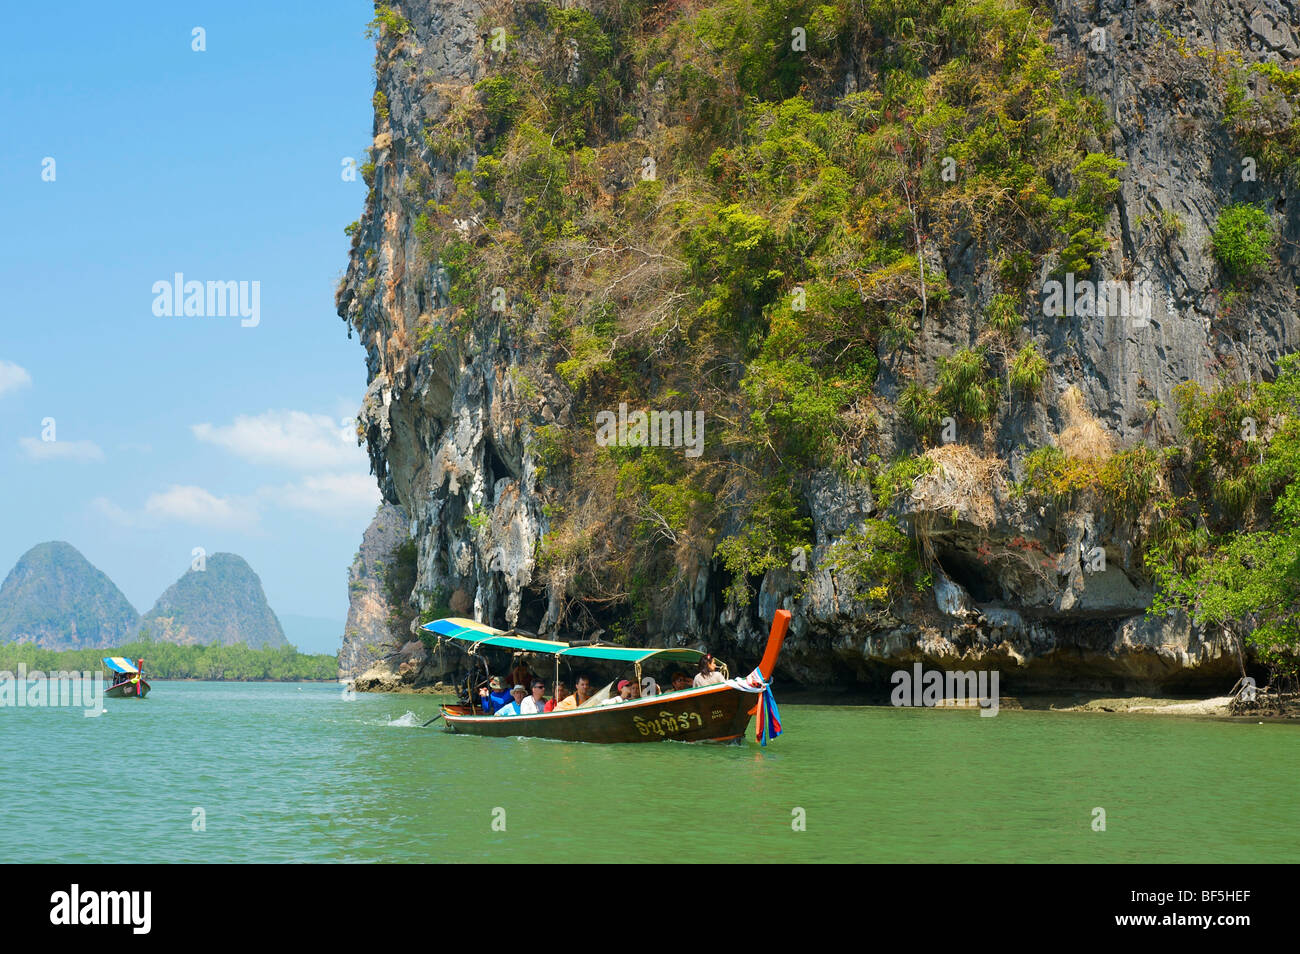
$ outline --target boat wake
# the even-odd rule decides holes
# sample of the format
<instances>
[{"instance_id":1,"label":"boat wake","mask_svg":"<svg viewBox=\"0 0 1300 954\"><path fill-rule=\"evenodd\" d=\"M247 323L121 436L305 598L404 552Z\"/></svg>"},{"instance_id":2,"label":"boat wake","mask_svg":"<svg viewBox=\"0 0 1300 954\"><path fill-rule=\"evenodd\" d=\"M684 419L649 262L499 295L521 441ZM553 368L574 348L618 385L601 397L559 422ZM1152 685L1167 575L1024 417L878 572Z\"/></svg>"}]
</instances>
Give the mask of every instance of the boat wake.
<instances>
[{"instance_id":1,"label":"boat wake","mask_svg":"<svg viewBox=\"0 0 1300 954\"><path fill-rule=\"evenodd\" d=\"M389 720L386 725L392 727L416 727L420 726L422 721L412 711L408 711L403 715L396 719Z\"/></svg>"}]
</instances>

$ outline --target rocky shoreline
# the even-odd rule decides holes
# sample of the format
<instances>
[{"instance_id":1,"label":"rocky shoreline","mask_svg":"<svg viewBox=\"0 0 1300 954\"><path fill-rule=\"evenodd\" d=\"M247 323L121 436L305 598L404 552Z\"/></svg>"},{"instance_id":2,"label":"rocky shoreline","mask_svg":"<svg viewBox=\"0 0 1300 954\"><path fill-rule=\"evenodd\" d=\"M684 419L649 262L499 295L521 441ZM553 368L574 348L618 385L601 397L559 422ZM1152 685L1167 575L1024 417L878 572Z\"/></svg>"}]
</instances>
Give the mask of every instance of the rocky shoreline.
<instances>
[{"instance_id":1,"label":"rocky shoreline","mask_svg":"<svg viewBox=\"0 0 1300 954\"><path fill-rule=\"evenodd\" d=\"M1300 694L1287 694L1277 699L1251 705L1235 702L1230 694L1201 698L1136 695L1122 696L1050 693L1003 696L999 699L999 710L1168 716L1226 719L1244 721L1300 719ZM457 687L442 682L420 683L411 678L411 668L401 673L392 667L371 667L349 685L356 692L455 696ZM795 705L819 705L884 707L890 704L878 695L849 690L840 692L792 687L780 694L782 702ZM937 709L976 708L972 701L964 705L939 703Z\"/></svg>"}]
</instances>

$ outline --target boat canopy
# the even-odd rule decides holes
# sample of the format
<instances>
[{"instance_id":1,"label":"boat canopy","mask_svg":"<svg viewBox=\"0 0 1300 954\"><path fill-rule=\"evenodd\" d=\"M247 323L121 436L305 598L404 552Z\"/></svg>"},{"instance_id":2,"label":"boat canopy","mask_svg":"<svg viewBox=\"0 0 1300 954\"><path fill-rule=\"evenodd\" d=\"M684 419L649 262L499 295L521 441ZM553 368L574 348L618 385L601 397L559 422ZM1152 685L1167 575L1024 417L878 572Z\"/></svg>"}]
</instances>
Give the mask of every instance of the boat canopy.
<instances>
[{"instance_id":1,"label":"boat canopy","mask_svg":"<svg viewBox=\"0 0 1300 954\"><path fill-rule=\"evenodd\" d=\"M657 660L693 663L705 654L698 650L682 648L639 648L612 646L571 645L567 642L546 640L503 632L472 620L461 618L447 618L425 624L422 629L440 636L473 644L473 647L496 647L543 653L566 657L587 658L632 663L638 663L655 656Z\"/></svg>"},{"instance_id":2,"label":"boat canopy","mask_svg":"<svg viewBox=\"0 0 1300 954\"><path fill-rule=\"evenodd\" d=\"M475 621L462 618L446 618L423 625L423 629L437 635L477 645L546 653L555 653L567 647L567 643L517 635L497 630Z\"/></svg>"},{"instance_id":3,"label":"boat canopy","mask_svg":"<svg viewBox=\"0 0 1300 954\"><path fill-rule=\"evenodd\" d=\"M128 660L122 657L104 657L103 662L109 669L115 672L125 674L135 674L139 671L134 664Z\"/></svg>"},{"instance_id":4,"label":"boat canopy","mask_svg":"<svg viewBox=\"0 0 1300 954\"><path fill-rule=\"evenodd\" d=\"M564 649L557 655L635 663L639 663L653 657L658 661L674 661L693 664L706 654L701 651L682 648L641 648L598 646L581 646Z\"/></svg>"}]
</instances>

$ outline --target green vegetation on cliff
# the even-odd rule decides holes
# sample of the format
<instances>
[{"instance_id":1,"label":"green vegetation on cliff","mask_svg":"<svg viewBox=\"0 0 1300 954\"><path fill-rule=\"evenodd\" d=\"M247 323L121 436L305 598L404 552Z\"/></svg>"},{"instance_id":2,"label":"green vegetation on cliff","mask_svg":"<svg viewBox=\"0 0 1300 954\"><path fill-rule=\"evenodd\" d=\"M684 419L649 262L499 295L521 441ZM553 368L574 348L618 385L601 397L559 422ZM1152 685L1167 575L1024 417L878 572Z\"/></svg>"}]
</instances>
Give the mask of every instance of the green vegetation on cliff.
<instances>
[{"instance_id":1,"label":"green vegetation on cliff","mask_svg":"<svg viewBox=\"0 0 1300 954\"><path fill-rule=\"evenodd\" d=\"M1103 232L1122 162L1095 150L1106 127L1099 104L1081 94L1048 42L1044 14L1014 0L876 0L836 6L802 0L720 0L696 5L626 0L591 11L538 2L488 4L482 25L508 24L506 49L494 51L474 101L460 103L425 140L441 157L465 157L450 194L424 200L417 229L429 261L447 271L453 308L416 333L431 352L447 334L468 332L490 315L491 334L513 333L537 359L524 374L559 377L571 392L578 421L616 407L703 411L707 423L701 456L653 447L608 447L539 430L533 442L549 478L564 488L551 505L553 525L539 558L543 573L588 604L645 608L648 588L689 585L700 563L717 558L732 576L731 594L743 602L760 576L813 543L804 487L814 469L830 466L871 479L867 456L879 437L881 396L873 391L883 354L902 380L900 409L926 444L945 415L984 427L1007 400L1035 400L1046 368L1019 326L1019 308L1041 268L1086 272L1106 244ZM1008 346L965 349L943 362L932 381L921 361L927 336L956 305L983 314ZM992 302L955 302L939 249L972 242L973 268L995 276ZM505 314L488 310L495 288L506 293ZM845 78L848 63L871 87L860 90ZM453 223L482 224L470 237Z\"/></svg>"},{"instance_id":2,"label":"green vegetation on cliff","mask_svg":"<svg viewBox=\"0 0 1300 954\"><path fill-rule=\"evenodd\" d=\"M1271 218L1267 212L1255 206L1243 203L1228 206L1222 210L1216 222L1212 237L1214 254L1226 273L1234 279L1249 278L1263 268L1269 260L1271 248L1275 240Z\"/></svg>"},{"instance_id":3,"label":"green vegetation on cliff","mask_svg":"<svg viewBox=\"0 0 1300 954\"><path fill-rule=\"evenodd\" d=\"M1218 627L1248 641L1276 671L1296 674L1300 655L1300 355L1283 357L1275 382L1228 384L1210 394L1191 382L1180 386L1180 419L1187 437L1177 459L1185 493L1167 495L1163 534L1148 551L1147 562L1162 587L1152 612L1181 606L1198 622Z\"/></svg>"},{"instance_id":4,"label":"green vegetation on cliff","mask_svg":"<svg viewBox=\"0 0 1300 954\"><path fill-rule=\"evenodd\" d=\"M1108 514L1125 528L1157 586L1152 615L1182 609L1197 623L1229 634L1251 646L1276 673L1293 674L1300 670L1300 355L1283 357L1275 381L1226 383L1211 392L1189 381L1176 388L1179 433L1169 436L1162 451L1142 444L1119 453L1097 446L1086 452L1054 446L1041 447L1026 456L1019 492L1063 511L1081 506Z\"/></svg>"}]
</instances>

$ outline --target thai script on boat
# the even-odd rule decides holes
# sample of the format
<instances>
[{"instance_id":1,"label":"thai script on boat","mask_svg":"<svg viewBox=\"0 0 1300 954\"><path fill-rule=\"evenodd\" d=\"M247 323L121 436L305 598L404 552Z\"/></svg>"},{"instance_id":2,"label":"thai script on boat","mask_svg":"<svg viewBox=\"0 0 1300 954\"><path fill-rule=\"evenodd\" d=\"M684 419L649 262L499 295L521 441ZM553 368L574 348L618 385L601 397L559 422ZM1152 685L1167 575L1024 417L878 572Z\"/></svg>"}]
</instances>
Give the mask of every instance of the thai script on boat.
<instances>
[{"instance_id":1,"label":"thai script on boat","mask_svg":"<svg viewBox=\"0 0 1300 954\"><path fill-rule=\"evenodd\" d=\"M152 291L155 296L152 307L153 315L161 317L241 317L241 327L256 327L260 322L260 281L186 281L182 273L175 273L172 281L160 280L152 284Z\"/></svg>"},{"instance_id":2,"label":"thai script on boat","mask_svg":"<svg viewBox=\"0 0 1300 954\"><path fill-rule=\"evenodd\" d=\"M47 673L38 670L28 671L25 663L20 663L17 672L0 671L0 708L25 707L37 708L50 707L82 707L86 717L97 716L104 711L104 678L101 672L60 671Z\"/></svg>"},{"instance_id":3,"label":"thai script on boat","mask_svg":"<svg viewBox=\"0 0 1300 954\"><path fill-rule=\"evenodd\" d=\"M931 707L942 706L964 707L978 705L981 717L996 716L999 708L999 685L1000 673L996 671L960 671L924 670L921 663L915 663L911 671L899 669L891 675L891 705L904 707L917 706Z\"/></svg>"},{"instance_id":4,"label":"thai script on boat","mask_svg":"<svg viewBox=\"0 0 1300 954\"><path fill-rule=\"evenodd\" d=\"M634 722L642 736L646 736L652 733L662 736L679 733L702 726L702 717L697 713L674 713L667 711L660 711L659 718L649 719L644 719L640 716L634 716Z\"/></svg>"},{"instance_id":5,"label":"thai script on boat","mask_svg":"<svg viewBox=\"0 0 1300 954\"><path fill-rule=\"evenodd\" d=\"M637 410L629 413L627 402L621 402L617 414L611 410L599 411L595 416L597 446L684 447L686 457L698 457L702 454L704 441L704 411L653 411Z\"/></svg>"}]
</instances>

